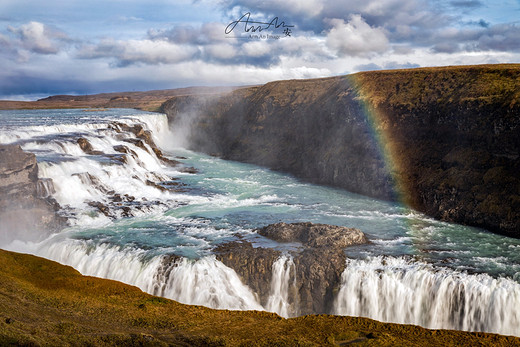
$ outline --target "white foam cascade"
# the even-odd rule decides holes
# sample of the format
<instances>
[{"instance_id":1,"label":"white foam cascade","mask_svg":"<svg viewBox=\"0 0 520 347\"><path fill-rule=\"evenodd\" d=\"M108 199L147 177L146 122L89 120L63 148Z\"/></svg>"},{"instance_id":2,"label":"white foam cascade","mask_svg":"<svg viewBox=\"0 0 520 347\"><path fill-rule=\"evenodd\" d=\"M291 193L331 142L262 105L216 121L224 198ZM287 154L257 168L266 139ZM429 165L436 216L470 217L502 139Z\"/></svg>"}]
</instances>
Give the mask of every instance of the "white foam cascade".
<instances>
[{"instance_id":1,"label":"white foam cascade","mask_svg":"<svg viewBox=\"0 0 520 347\"><path fill-rule=\"evenodd\" d=\"M170 134L166 114L138 114L121 117L104 119L100 122L86 123L24 126L4 135L9 142L17 141L22 144L24 150L40 153L43 157L38 160L39 176L49 180L42 180L40 187L42 197L52 195L62 207L68 208L76 214L69 222L74 225L87 225L108 219L100 211L100 207L106 208L103 213L115 218L143 215L157 210L161 211L174 206L173 192L160 189L157 184L171 180L172 176L178 175L178 171L162 163L152 148L144 141L139 141L134 133L123 131L119 125L124 124L130 127L140 126L149 131L154 142L159 145L167 140ZM79 138L85 139L92 148L92 152L85 153L78 142Z\"/></svg>"},{"instance_id":2,"label":"white foam cascade","mask_svg":"<svg viewBox=\"0 0 520 347\"><path fill-rule=\"evenodd\" d=\"M148 256L145 251L131 248L127 249L122 249L104 244L98 245L91 245L89 241L65 239L64 241L43 243L35 253L39 255L73 267L84 275L106 278L137 286L142 290L151 294L161 296L187 304L201 305L217 309L246 310L263 310L250 289L241 282L235 271L227 267L212 256L205 257L195 261L182 258L171 261L166 255Z\"/></svg>"},{"instance_id":3,"label":"white foam cascade","mask_svg":"<svg viewBox=\"0 0 520 347\"><path fill-rule=\"evenodd\" d=\"M263 310L263 308L257 301L251 290L241 282L235 271L216 260L214 256L210 256L192 262L184 257L174 263L169 272L168 278L160 289L155 294L187 304L196 304L218 309L245 310Z\"/></svg>"},{"instance_id":4,"label":"white foam cascade","mask_svg":"<svg viewBox=\"0 0 520 347\"><path fill-rule=\"evenodd\" d=\"M383 257L376 257L363 260L348 260L346 268L342 276L342 283L335 302L335 314L367 317L381 321L405 324L413 324L434 329L453 329L471 331L481 331L520 336L520 284L510 279L504 278L495 279L486 274L470 274L445 268L435 268L429 264L407 260L403 258Z\"/></svg>"},{"instance_id":5,"label":"white foam cascade","mask_svg":"<svg viewBox=\"0 0 520 347\"><path fill-rule=\"evenodd\" d=\"M277 261L273 263L272 270L272 275L270 293L266 306L267 310L278 314L286 318L298 315L295 305L290 303L291 288L295 291L296 281L293 258L291 256L283 255Z\"/></svg>"}]
</instances>

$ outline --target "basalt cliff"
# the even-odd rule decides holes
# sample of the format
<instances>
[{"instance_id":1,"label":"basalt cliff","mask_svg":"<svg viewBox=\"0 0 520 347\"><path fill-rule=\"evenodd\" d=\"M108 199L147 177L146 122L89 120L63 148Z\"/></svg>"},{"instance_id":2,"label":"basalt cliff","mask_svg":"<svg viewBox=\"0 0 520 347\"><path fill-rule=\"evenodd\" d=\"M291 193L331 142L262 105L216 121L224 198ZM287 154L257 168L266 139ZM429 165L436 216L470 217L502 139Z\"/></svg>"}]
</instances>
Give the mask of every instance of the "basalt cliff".
<instances>
[{"instance_id":1,"label":"basalt cliff","mask_svg":"<svg viewBox=\"0 0 520 347\"><path fill-rule=\"evenodd\" d=\"M49 196L55 191L51 179L38 178L38 168L35 155L24 151L17 145L0 145L0 244L6 244L13 240L34 241L40 239L50 232L55 231L63 227L66 220L57 214L59 206L55 200Z\"/></svg>"},{"instance_id":2,"label":"basalt cliff","mask_svg":"<svg viewBox=\"0 0 520 347\"><path fill-rule=\"evenodd\" d=\"M350 75L319 79L279 81L218 95L178 96L164 103L161 110L168 115L172 127L188 133L187 144L191 149L216 155L224 158L257 164L290 173L304 180L343 188L353 192L381 199L401 201L414 208L438 219L480 227L514 237L520 237L520 99L520 65L483 65L366 72Z\"/></svg>"}]
</instances>

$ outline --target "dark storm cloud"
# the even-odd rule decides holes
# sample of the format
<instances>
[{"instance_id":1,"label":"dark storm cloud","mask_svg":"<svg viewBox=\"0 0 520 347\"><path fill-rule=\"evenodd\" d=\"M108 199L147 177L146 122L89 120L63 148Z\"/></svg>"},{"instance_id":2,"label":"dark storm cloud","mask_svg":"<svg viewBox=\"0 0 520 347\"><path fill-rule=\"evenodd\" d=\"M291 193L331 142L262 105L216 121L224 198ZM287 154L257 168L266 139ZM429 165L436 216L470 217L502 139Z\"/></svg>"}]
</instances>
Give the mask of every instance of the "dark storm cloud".
<instances>
[{"instance_id":1,"label":"dark storm cloud","mask_svg":"<svg viewBox=\"0 0 520 347\"><path fill-rule=\"evenodd\" d=\"M383 69L383 67L374 63L371 63L367 64L363 64L355 66L354 69L356 71L370 71L379 70Z\"/></svg>"},{"instance_id":2,"label":"dark storm cloud","mask_svg":"<svg viewBox=\"0 0 520 347\"><path fill-rule=\"evenodd\" d=\"M60 79L54 78L36 77L25 74L17 74L9 77L2 78L2 83L0 86L0 96L29 94L40 95L47 95L70 94L76 95L91 94L105 92L128 91L135 90L139 91L143 90L162 89L178 87L170 82L160 82L135 78L121 78L109 81L95 83L80 78L76 79L64 78Z\"/></svg>"}]
</instances>

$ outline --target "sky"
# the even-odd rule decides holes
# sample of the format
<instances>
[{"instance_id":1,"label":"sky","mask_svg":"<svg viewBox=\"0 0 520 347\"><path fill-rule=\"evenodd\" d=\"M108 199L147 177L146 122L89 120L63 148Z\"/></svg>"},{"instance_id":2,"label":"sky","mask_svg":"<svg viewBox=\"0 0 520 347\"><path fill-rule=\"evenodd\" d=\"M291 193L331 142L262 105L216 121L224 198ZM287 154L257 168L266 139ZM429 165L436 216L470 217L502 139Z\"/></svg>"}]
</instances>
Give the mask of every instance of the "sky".
<instances>
[{"instance_id":1,"label":"sky","mask_svg":"<svg viewBox=\"0 0 520 347\"><path fill-rule=\"evenodd\" d=\"M137 91L195 86L226 86L260 84L275 80L326 77L370 70L455 65L520 62L520 0L256 0L178 0L102 0L0 0L0 99L31 100L57 94L89 94L102 92Z\"/></svg>"}]
</instances>

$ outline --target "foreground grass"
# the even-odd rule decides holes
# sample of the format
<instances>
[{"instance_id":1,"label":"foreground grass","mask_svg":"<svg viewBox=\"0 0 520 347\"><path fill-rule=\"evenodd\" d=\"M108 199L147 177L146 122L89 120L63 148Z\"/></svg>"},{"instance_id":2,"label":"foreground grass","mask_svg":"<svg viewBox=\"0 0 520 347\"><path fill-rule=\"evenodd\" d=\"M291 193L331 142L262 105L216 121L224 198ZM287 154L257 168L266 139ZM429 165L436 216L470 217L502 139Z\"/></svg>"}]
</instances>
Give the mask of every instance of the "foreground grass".
<instances>
[{"instance_id":1,"label":"foreground grass","mask_svg":"<svg viewBox=\"0 0 520 347\"><path fill-rule=\"evenodd\" d=\"M73 269L38 257L0 250L0 345L52 346L69 345L91 345L160 346L164 345L189 346L262 345L290 346L295 345L345 345L349 344L366 345L430 345L435 346L458 345L520 346L520 339L492 334L441 330L429 330L415 326L379 323L370 319L321 315L284 319L272 313L214 310L202 307L183 305L173 301L148 295L136 288L113 281L83 276Z\"/></svg>"}]
</instances>

